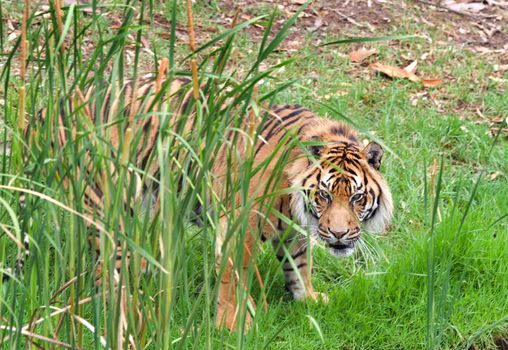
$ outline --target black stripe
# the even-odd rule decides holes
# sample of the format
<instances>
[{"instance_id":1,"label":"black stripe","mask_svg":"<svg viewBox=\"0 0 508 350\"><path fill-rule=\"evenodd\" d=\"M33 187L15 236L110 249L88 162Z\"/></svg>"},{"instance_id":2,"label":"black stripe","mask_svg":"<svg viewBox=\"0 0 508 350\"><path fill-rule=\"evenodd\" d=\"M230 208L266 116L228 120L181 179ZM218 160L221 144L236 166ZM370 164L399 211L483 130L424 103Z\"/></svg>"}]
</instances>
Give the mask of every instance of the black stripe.
<instances>
[{"instance_id":1,"label":"black stripe","mask_svg":"<svg viewBox=\"0 0 508 350\"><path fill-rule=\"evenodd\" d=\"M262 126L260 133L261 134L263 132L275 122L279 120L279 118L274 116L270 116L270 119L266 118L267 119L268 119Z\"/></svg>"},{"instance_id":2,"label":"black stripe","mask_svg":"<svg viewBox=\"0 0 508 350\"><path fill-rule=\"evenodd\" d=\"M45 119L45 114L44 116L45 109L42 109L38 112L37 116L37 120L42 123Z\"/></svg>"},{"instance_id":3,"label":"black stripe","mask_svg":"<svg viewBox=\"0 0 508 350\"><path fill-rule=\"evenodd\" d=\"M256 147L255 156L256 156L261 149L269 143L261 142L257 148ZM296 134L298 138L302 131L307 125L308 127L308 123L305 123L305 124L301 126ZM286 142L285 146L291 141L290 137ZM311 116L306 116L305 119L310 119L313 117ZM284 126L287 127L287 126L293 124L293 123L290 124L289 123ZM269 141L266 139L265 137L265 141ZM277 133L279 132L278 130Z\"/></svg>"},{"instance_id":4,"label":"black stripe","mask_svg":"<svg viewBox=\"0 0 508 350\"><path fill-rule=\"evenodd\" d=\"M297 132L297 134L298 136L302 134L303 130L310 124L308 123L303 123L305 124L301 125ZM312 119L312 116L308 116L310 117L306 117L305 119Z\"/></svg>"},{"instance_id":5,"label":"black stripe","mask_svg":"<svg viewBox=\"0 0 508 350\"><path fill-rule=\"evenodd\" d=\"M379 193L381 193L381 187L375 178L371 178L372 181L374 182L378 189Z\"/></svg>"},{"instance_id":6,"label":"black stripe","mask_svg":"<svg viewBox=\"0 0 508 350\"><path fill-rule=\"evenodd\" d=\"M280 123L279 125L274 125L267 134L268 135L263 135L263 138L267 141L273 136L279 132L281 128L282 129L288 125L290 125L294 123L288 124L290 123L284 124L284 122L296 117L303 112L307 110L303 108L300 109L296 110L285 116L279 119ZM277 127L280 129L276 131Z\"/></svg>"},{"instance_id":7,"label":"black stripe","mask_svg":"<svg viewBox=\"0 0 508 350\"><path fill-rule=\"evenodd\" d=\"M287 131L285 132L289 131L286 129L291 125L299 121L299 118L295 118L295 119L283 125L283 129ZM277 131L277 133L279 132L281 131Z\"/></svg>"},{"instance_id":8,"label":"black stripe","mask_svg":"<svg viewBox=\"0 0 508 350\"><path fill-rule=\"evenodd\" d=\"M308 176L306 176L302 182L302 186L305 187L306 184L309 179L317 172L319 173L319 168L315 168Z\"/></svg>"},{"instance_id":9,"label":"black stripe","mask_svg":"<svg viewBox=\"0 0 508 350\"><path fill-rule=\"evenodd\" d=\"M289 119L302 113L302 112L309 111L305 108L299 108L282 117L281 118L282 121L285 121Z\"/></svg>"},{"instance_id":10,"label":"black stripe","mask_svg":"<svg viewBox=\"0 0 508 350\"><path fill-rule=\"evenodd\" d=\"M305 246L304 249L303 249L299 252L297 252L297 253L293 255L292 253L291 257L294 260L306 253L307 249Z\"/></svg>"},{"instance_id":11,"label":"black stripe","mask_svg":"<svg viewBox=\"0 0 508 350\"><path fill-rule=\"evenodd\" d=\"M357 160L359 160L361 158L358 154L351 152L346 152L348 153L344 153L344 158L353 158Z\"/></svg>"},{"instance_id":12,"label":"black stripe","mask_svg":"<svg viewBox=\"0 0 508 350\"><path fill-rule=\"evenodd\" d=\"M96 185L98 184L92 184L94 185L90 185L91 190L100 198L104 197L103 196L103 193L101 189Z\"/></svg>"},{"instance_id":13,"label":"black stripe","mask_svg":"<svg viewBox=\"0 0 508 350\"><path fill-rule=\"evenodd\" d=\"M190 89L187 93L187 96L185 96L182 104L180 109L181 113L185 114L189 105L189 104L193 98L193 95L191 90Z\"/></svg>"},{"instance_id":14,"label":"black stripe","mask_svg":"<svg viewBox=\"0 0 508 350\"><path fill-rule=\"evenodd\" d=\"M359 176L358 175L353 169L348 169L348 172L353 175L353 177Z\"/></svg>"},{"instance_id":15,"label":"black stripe","mask_svg":"<svg viewBox=\"0 0 508 350\"><path fill-rule=\"evenodd\" d=\"M301 268L307 266L307 262L303 262L301 263L296 266L298 270L299 269L300 270Z\"/></svg>"},{"instance_id":16,"label":"black stripe","mask_svg":"<svg viewBox=\"0 0 508 350\"><path fill-rule=\"evenodd\" d=\"M306 206L307 207L307 211L310 212L310 213L314 218L319 219L318 213L316 211L315 207L313 206L308 207Z\"/></svg>"},{"instance_id":17,"label":"black stripe","mask_svg":"<svg viewBox=\"0 0 508 350\"><path fill-rule=\"evenodd\" d=\"M341 124L339 124L332 127L331 126L330 132L339 135L344 135L347 133L348 129L345 125Z\"/></svg>"},{"instance_id":18,"label":"black stripe","mask_svg":"<svg viewBox=\"0 0 508 350\"><path fill-rule=\"evenodd\" d=\"M277 223L277 228L279 231L283 230L282 221L280 217L279 216ZM279 207L279 211L282 215L283 208L284 200L285 199L281 198Z\"/></svg>"},{"instance_id":19,"label":"black stripe","mask_svg":"<svg viewBox=\"0 0 508 350\"><path fill-rule=\"evenodd\" d=\"M112 88L108 87L106 93L106 95L103 101L103 103L101 107L101 117L100 122L101 124L105 124L109 120L109 116L110 104ZM96 122L95 118L93 122ZM108 117L105 119L103 118Z\"/></svg>"},{"instance_id":20,"label":"black stripe","mask_svg":"<svg viewBox=\"0 0 508 350\"><path fill-rule=\"evenodd\" d=\"M301 263L296 266L299 271L302 267L308 266L307 265L307 263L305 262L303 262ZM290 266L291 267L283 267L283 271L286 272L291 272L295 270ZM288 264L287 262L284 264Z\"/></svg>"},{"instance_id":21,"label":"black stripe","mask_svg":"<svg viewBox=\"0 0 508 350\"><path fill-rule=\"evenodd\" d=\"M289 109L290 107L290 106L286 104L286 105L279 106L277 105L271 107L271 109L273 112L273 113L277 114L286 109ZM275 108L277 109L274 109Z\"/></svg>"},{"instance_id":22,"label":"black stripe","mask_svg":"<svg viewBox=\"0 0 508 350\"><path fill-rule=\"evenodd\" d=\"M148 133L149 135L149 131L152 125L151 120L151 118L147 118L143 126L143 137L145 137Z\"/></svg>"}]
</instances>

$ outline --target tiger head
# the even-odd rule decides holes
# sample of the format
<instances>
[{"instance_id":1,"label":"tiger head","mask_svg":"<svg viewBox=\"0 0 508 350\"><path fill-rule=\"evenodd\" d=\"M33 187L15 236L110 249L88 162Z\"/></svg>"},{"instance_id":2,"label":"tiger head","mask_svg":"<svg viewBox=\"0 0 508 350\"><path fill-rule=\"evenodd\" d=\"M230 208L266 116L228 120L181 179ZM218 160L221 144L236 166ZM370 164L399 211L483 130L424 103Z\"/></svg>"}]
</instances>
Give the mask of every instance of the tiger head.
<instances>
[{"instance_id":1,"label":"tiger head","mask_svg":"<svg viewBox=\"0 0 508 350\"><path fill-rule=\"evenodd\" d=\"M302 225L310 230L311 235L324 243L334 256L348 256L354 252L355 245L361 236L361 226L372 232L383 232L391 220L393 205L390 191L379 170L384 151L378 143L372 142L365 147L360 145L353 130L344 124L331 122L325 128L321 127L316 135L307 135L307 140L318 141L321 145L309 147L308 151L293 163L287 173L293 187L300 189L293 194L291 200L291 209Z\"/></svg>"}]
</instances>

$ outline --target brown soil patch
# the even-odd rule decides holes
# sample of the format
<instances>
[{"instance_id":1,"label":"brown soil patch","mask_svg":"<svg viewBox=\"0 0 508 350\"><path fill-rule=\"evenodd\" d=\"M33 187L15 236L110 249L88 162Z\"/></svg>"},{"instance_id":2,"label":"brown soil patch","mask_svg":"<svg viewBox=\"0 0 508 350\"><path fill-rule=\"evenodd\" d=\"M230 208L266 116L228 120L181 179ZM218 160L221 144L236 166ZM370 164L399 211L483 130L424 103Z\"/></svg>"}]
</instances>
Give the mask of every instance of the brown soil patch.
<instances>
[{"instance_id":1,"label":"brown soil patch","mask_svg":"<svg viewBox=\"0 0 508 350\"><path fill-rule=\"evenodd\" d=\"M430 26L443 31L447 37L448 41L465 45L478 51L482 51L481 47L492 49L508 50L508 33L506 23L508 23L508 8L503 5L486 5L485 9L478 12L458 12L450 10L443 6L438 5L438 1L422 1L416 1L416 8L421 20Z\"/></svg>"},{"instance_id":2,"label":"brown soil patch","mask_svg":"<svg viewBox=\"0 0 508 350\"><path fill-rule=\"evenodd\" d=\"M502 350L508 350L508 339L498 338L494 340L495 346L496 344L497 349Z\"/></svg>"},{"instance_id":3,"label":"brown soil patch","mask_svg":"<svg viewBox=\"0 0 508 350\"><path fill-rule=\"evenodd\" d=\"M309 33L315 33L311 40L311 44L321 44L324 36L338 37L357 36L373 36L390 30L393 19L393 12L388 4L378 2L322 0L313 2L300 16L287 40L282 45L282 49L295 51L304 45L304 34ZM234 2L223 0L218 3L226 18L232 17L237 7L241 9L243 21L261 13L269 14L269 8L276 8L282 16L276 19L272 32L277 32L282 26L298 9L303 1L293 0L280 1L276 2L269 0L260 1L252 0L245 0ZM264 28L253 25L248 31L250 36L255 40L263 36Z\"/></svg>"},{"instance_id":4,"label":"brown soil patch","mask_svg":"<svg viewBox=\"0 0 508 350\"><path fill-rule=\"evenodd\" d=\"M493 51L500 53L508 52L508 8L505 4L484 2L486 7L477 13L469 12L453 11L439 4L443 1L433 0L397 1L375 0L315 0L302 14L294 27L295 35L290 36L288 42L299 38L303 42L303 32L315 32L319 35L313 36L313 43L320 43L320 37L327 35L331 37L340 38L355 36L372 36L389 35L395 33L398 28L404 27L409 23L419 23L422 32L413 33L426 36L431 31L435 31L444 43L470 48L483 54ZM269 14L269 9L276 7L283 16L276 24L274 30L279 29L286 19L293 15L303 1L297 0L245 0L235 1L223 0L218 3L226 19L232 17L236 8L241 8L245 20L261 13ZM253 27L249 29L249 34L255 39L262 35L264 29Z\"/></svg>"}]
</instances>

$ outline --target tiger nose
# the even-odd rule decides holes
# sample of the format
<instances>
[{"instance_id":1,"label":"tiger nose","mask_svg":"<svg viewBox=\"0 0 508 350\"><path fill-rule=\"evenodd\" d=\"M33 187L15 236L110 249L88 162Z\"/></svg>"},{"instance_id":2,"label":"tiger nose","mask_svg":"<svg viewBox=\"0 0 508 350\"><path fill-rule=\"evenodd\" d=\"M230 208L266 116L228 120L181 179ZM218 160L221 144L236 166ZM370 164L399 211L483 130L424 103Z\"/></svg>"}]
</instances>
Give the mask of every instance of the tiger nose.
<instances>
[{"instance_id":1,"label":"tiger nose","mask_svg":"<svg viewBox=\"0 0 508 350\"><path fill-rule=\"evenodd\" d=\"M328 228L328 231L333 234L333 235L339 239L354 239L358 237L360 233L360 227L357 226L355 227L344 230L341 230L341 231Z\"/></svg>"},{"instance_id":2,"label":"tiger nose","mask_svg":"<svg viewBox=\"0 0 508 350\"><path fill-rule=\"evenodd\" d=\"M333 234L336 238L341 239L348 235L350 231L350 229L340 230L335 230L331 228L328 228L329 233Z\"/></svg>"}]
</instances>

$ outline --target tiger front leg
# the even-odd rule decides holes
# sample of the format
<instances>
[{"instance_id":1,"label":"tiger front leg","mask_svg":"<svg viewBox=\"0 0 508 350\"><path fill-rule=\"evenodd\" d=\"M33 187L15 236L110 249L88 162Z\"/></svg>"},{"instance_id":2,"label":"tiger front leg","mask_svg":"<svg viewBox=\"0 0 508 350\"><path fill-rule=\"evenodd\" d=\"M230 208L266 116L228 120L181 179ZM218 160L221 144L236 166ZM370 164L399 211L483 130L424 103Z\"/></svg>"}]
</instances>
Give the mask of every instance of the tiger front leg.
<instances>
[{"instance_id":1,"label":"tiger front leg","mask_svg":"<svg viewBox=\"0 0 508 350\"><path fill-rule=\"evenodd\" d=\"M286 287L292 294L295 300L299 300L310 299L327 303L329 298L325 293L321 293L314 291L311 278L312 268L312 257L309 244L306 240L293 242L291 237L283 242L278 240L273 240L272 243L276 252L279 261L284 261L282 268L286 283ZM285 254L285 250L290 253L290 258Z\"/></svg>"},{"instance_id":2,"label":"tiger front leg","mask_svg":"<svg viewBox=\"0 0 508 350\"><path fill-rule=\"evenodd\" d=\"M242 320L242 316L245 315L245 329L249 329L252 323L252 317L249 312L249 307L255 308L255 304L252 298L248 293L246 281L249 266L251 263L252 240L246 237L244 244L243 260L241 264L234 262L235 251L232 247L238 242L234 242L236 237L231 238L227 245L223 244L227 225L224 221L221 225L222 229L217 238L215 253L216 255L216 269L217 275L220 280L218 295L216 322L218 328L225 327L232 331L237 329L237 323ZM240 292L242 296L239 301L237 297ZM240 268L234 265L241 265Z\"/></svg>"}]
</instances>

